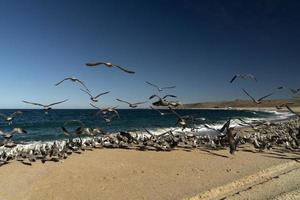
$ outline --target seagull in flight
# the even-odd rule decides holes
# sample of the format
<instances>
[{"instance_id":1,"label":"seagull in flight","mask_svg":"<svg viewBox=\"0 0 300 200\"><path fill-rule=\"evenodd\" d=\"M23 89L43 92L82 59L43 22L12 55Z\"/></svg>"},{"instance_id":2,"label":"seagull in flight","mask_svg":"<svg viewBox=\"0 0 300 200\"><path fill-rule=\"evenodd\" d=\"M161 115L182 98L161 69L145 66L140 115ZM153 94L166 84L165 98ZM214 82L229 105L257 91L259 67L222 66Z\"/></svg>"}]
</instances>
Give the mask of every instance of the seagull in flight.
<instances>
[{"instance_id":1,"label":"seagull in flight","mask_svg":"<svg viewBox=\"0 0 300 200\"><path fill-rule=\"evenodd\" d=\"M294 114L298 117L300 118L300 114L295 112L296 111L292 110L287 104L285 106L290 112Z\"/></svg>"},{"instance_id":2,"label":"seagull in flight","mask_svg":"<svg viewBox=\"0 0 300 200\"><path fill-rule=\"evenodd\" d=\"M246 80L255 80L257 83L257 80L255 76L251 74L247 74L243 75L239 74L236 74L230 81L230 83L232 83L238 78L240 78Z\"/></svg>"},{"instance_id":3,"label":"seagull in flight","mask_svg":"<svg viewBox=\"0 0 300 200\"><path fill-rule=\"evenodd\" d=\"M148 102L143 102L131 103L120 99L116 99L117 101L125 103L129 105L129 107L133 108L137 108L139 106L137 105L143 104Z\"/></svg>"},{"instance_id":4,"label":"seagull in flight","mask_svg":"<svg viewBox=\"0 0 300 200\"><path fill-rule=\"evenodd\" d=\"M166 113L162 112L158 109L154 108L155 107L150 106L151 109L156 111L162 116L169 114L172 114L170 113Z\"/></svg>"},{"instance_id":5,"label":"seagull in flight","mask_svg":"<svg viewBox=\"0 0 300 200\"><path fill-rule=\"evenodd\" d=\"M95 67L101 65L105 65L105 66L110 68L115 67L116 67L125 72L130 74L134 74L136 72L132 71L131 71L122 67L118 65L113 64L109 62L96 62L94 63L86 63L86 66L93 67Z\"/></svg>"},{"instance_id":6,"label":"seagull in flight","mask_svg":"<svg viewBox=\"0 0 300 200\"><path fill-rule=\"evenodd\" d=\"M84 128L84 124L79 120L68 120L70 121L66 121L62 127L61 127L63 131L64 134L68 136L73 135L81 135L83 132ZM80 126L74 130L70 131L65 127L67 125L70 124L77 124Z\"/></svg>"},{"instance_id":7,"label":"seagull in flight","mask_svg":"<svg viewBox=\"0 0 300 200\"><path fill-rule=\"evenodd\" d=\"M79 89L84 92L90 96L91 101L96 102L98 102L98 98L103 95L110 93L110 91L104 92L99 94L95 96L94 96L87 90Z\"/></svg>"},{"instance_id":8,"label":"seagull in flight","mask_svg":"<svg viewBox=\"0 0 300 200\"><path fill-rule=\"evenodd\" d=\"M1 117L10 125L11 125L16 116L23 114L23 112L21 111L17 111L11 114L12 115L7 115L0 113L0 117Z\"/></svg>"},{"instance_id":9,"label":"seagull in flight","mask_svg":"<svg viewBox=\"0 0 300 200\"><path fill-rule=\"evenodd\" d=\"M249 96L254 103L258 104L262 103L262 100L274 94L272 93L271 93L262 97L257 100L250 95L245 89L242 89L247 96Z\"/></svg>"},{"instance_id":10,"label":"seagull in flight","mask_svg":"<svg viewBox=\"0 0 300 200\"><path fill-rule=\"evenodd\" d=\"M158 91L161 92L166 89L172 89L177 87L175 86L161 87L160 87L154 84L147 81L146 82L146 83L156 88L157 88Z\"/></svg>"},{"instance_id":11,"label":"seagull in flight","mask_svg":"<svg viewBox=\"0 0 300 200\"><path fill-rule=\"evenodd\" d=\"M75 77L68 77L55 84L55 86L57 86L64 82L65 81L70 80L68 81L76 82L82 85L86 90L86 91L90 91L89 90L84 83L84 82L79 79Z\"/></svg>"},{"instance_id":12,"label":"seagull in flight","mask_svg":"<svg viewBox=\"0 0 300 200\"><path fill-rule=\"evenodd\" d=\"M52 106L63 103L69 100L70 99L66 99L66 100L61 101L45 105L43 104L37 103L26 101L21 101L25 103L34 105L43 107L43 109L45 113L45 114L49 114L47 113L52 109L51 106Z\"/></svg>"},{"instance_id":13,"label":"seagull in flight","mask_svg":"<svg viewBox=\"0 0 300 200\"><path fill-rule=\"evenodd\" d=\"M110 107L104 108L102 109L91 103L90 104L91 106L97 109L98 109L100 110L96 113L99 114L100 111L103 115L107 115L109 113L115 113L115 114L119 119L120 117L118 111L116 110L117 106L115 107Z\"/></svg>"}]
</instances>

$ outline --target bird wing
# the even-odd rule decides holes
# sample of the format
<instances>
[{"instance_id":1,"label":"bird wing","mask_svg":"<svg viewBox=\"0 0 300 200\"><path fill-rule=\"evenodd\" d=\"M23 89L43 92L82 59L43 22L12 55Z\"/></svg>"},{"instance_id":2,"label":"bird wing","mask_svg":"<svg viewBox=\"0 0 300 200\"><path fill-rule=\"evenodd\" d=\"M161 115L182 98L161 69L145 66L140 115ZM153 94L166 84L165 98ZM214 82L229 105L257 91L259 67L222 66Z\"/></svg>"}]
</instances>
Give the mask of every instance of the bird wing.
<instances>
[{"instance_id":1,"label":"bird wing","mask_svg":"<svg viewBox=\"0 0 300 200\"><path fill-rule=\"evenodd\" d=\"M112 65L118 68L127 73L133 74L136 72L128 70L122 67L117 65Z\"/></svg>"},{"instance_id":2,"label":"bird wing","mask_svg":"<svg viewBox=\"0 0 300 200\"><path fill-rule=\"evenodd\" d=\"M170 86L166 87L162 87L161 89L172 89L177 87L175 86Z\"/></svg>"},{"instance_id":3,"label":"bird wing","mask_svg":"<svg viewBox=\"0 0 300 200\"><path fill-rule=\"evenodd\" d=\"M76 82L80 83L86 90L86 91L90 92L90 91L84 83L84 82L76 78Z\"/></svg>"},{"instance_id":4,"label":"bird wing","mask_svg":"<svg viewBox=\"0 0 300 200\"><path fill-rule=\"evenodd\" d=\"M39 103L30 102L23 100L25 101L21 101L28 104L30 104L44 107L44 105Z\"/></svg>"},{"instance_id":5,"label":"bird wing","mask_svg":"<svg viewBox=\"0 0 300 200\"><path fill-rule=\"evenodd\" d=\"M274 94L272 93L269 94L264 96L257 100L260 101L261 101L266 98Z\"/></svg>"},{"instance_id":6,"label":"bird wing","mask_svg":"<svg viewBox=\"0 0 300 200\"><path fill-rule=\"evenodd\" d=\"M155 97L159 97L157 98L161 99L159 96L154 94L155 95L150 96L149 99L151 99Z\"/></svg>"},{"instance_id":7,"label":"bird wing","mask_svg":"<svg viewBox=\"0 0 300 200\"><path fill-rule=\"evenodd\" d=\"M4 118L5 120L7 117L7 115L0 113L0 117Z\"/></svg>"},{"instance_id":8,"label":"bird wing","mask_svg":"<svg viewBox=\"0 0 300 200\"><path fill-rule=\"evenodd\" d=\"M162 98L164 99L168 97L178 98L176 97L178 96L172 95L166 95Z\"/></svg>"},{"instance_id":9,"label":"bird wing","mask_svg":"<svg viewBox=\"0 0 300 200\"><path fill-rule=\"evenodd\" d=\"M62 103L63 103L69 100L70 99L65 99L65 100L57 102L47 105L47 106L51 107L50 106L56 105Z\"/></svg>"},{"instance_id":10,"label":"bird wing","mask_svg":"<svg viewBox=\"0 0 300 200\"><path fill-rule=\"evenodd\" d=\"M105 92L101 93L94 97L97 98L103 95L110 93L110 91Z\"/></svg>"},{"instance_id":11,"label":"bird wing","mask_svg":"<svg viewBox=\"0 0 300 200\"><path fill-rule=\"evenodd\" d=\"M251 74L247 74L246 76L247 78L255 80L257 83L257 80L255 76Z\"/></svg>"},{"instance_id":12,"label":"bird wing","mask_svg":"<svg viewBox=\"0 0 300 200\"><path fill-rule=\"evenodd\" d=\"M170 109L172 113L173 111L173 115L174 114L180 119L182 119L182 117L170 107L169 106L169 111Z\"/></svg>"},{"instance_id":13,"label":"bird wing","mask_svg":"<svg viewBox=\"0 0 300 200\"><path fill-rule=\"evenodd\" d=\"M153 108L155 107L150 106L151 109L156 111L161 114L163 114L160 110Z\"/></svg>"},{"instance_id":14,"label":"bird wing","mask_svg":"<svg viewBox=\"0 0 300 200\"><path fill-rule=\"evenodd\" d=\"M18 133L19 134L26 133L28 132L24 129L20 128L15 128L9 133L12 134Z\"/></svg>"},{"instance_id":15,"label":"bird wing","mask_svg":"<svg viewBox=\"0 0 300 200\"><path fill-rule=\"evenodd\" d=\"M142 104L147 103L146 101L144 102L140 102L134 103L134 105L138 105Z\"/></svg>"},{"instance_id":16,"label":"bird wing","mask_svg":"<svg viewBox=\"0 0 300 200\"><path fill-rule=\"evenodd\" d=\"M86 66L93 67L100 65L105 64L104 62L96 62L94 63L86 63Z\"/></svg>"},{"instance_id":17,"label":"bird wing","mask_svg":"<svg viewBox=\"0 0 300 200\"><path fill-rule=\"evenodd\" d=\"M284 106L292 113L298 116L299 118L300 116L300 115L294 111L287 105Z\"/></svg>"},{"instance_id":18,"label":"bird wing","mask_svg":"<svg viewBox=\"0 0 300 200\"><path fill-rule=\"evenodd\" d=\"M257 102L245 89L242 89L246 95L252 99L252 101Z\"/></svg>"},{"instance_id":19,"label":"bird wing","mask_svg":"<svg viewBox=\"0 0 300 200\"><path fill-rule=\"evenodd\" d=\"M154 137L154 134L150 132L150 131L145 128L144 129L147 133L153 137Z\"/></svg>"},{"instance_id":20,"label":"bird wing","mask_svg":"<svg viewBox=\"0 0 300 200\"><path fill-rule=\"evenodd\" d=\"M116 99L117 101L129 104L130 105L132 104L128 102L120 99Z\"/></svg>"},{"instance_id":21,"label":"bird wing","mask_svg":"<svg viewBox=\"0 0 300 200\"><path fill-rule=\"evenodd\" d=\"M67 80L70 80L72 78L68 77L55 84L55 86L57 86L61 84L63 82Z\"/></svg>"},{"instance_id":22,"label":"bird wing","mask_svg":"<svg viewBox=\"0 0 300 200\"><path fill-rule=\"evenodd\" d=\"M156 85L147 81L146 82L146 83L152 86L157 88L158 89L160 88Z\"/></svg>"},{"instance_id":23,"label":"bird wing","mask_svg":"<svg viewBox=\"0 0 300 200\"><path fill-rule=\"evenodd\" d=\"M90 104L91 106L97 109L101 110L102 109L98 107L91 103Z\"/></svg>"},{"instance_id":24,"label":"bird wing","mask_svg":"<svg viewBox=\"0 0 300 200\"><path fill-rule=\"evenodd\" d=\"M90 96L90 97L94 97L90 94L90 92L86 90L84 90L80 88L80 90L84 92Z\"/></svg>"},{"instance_id":25,"label":"bird wing","mask_svg":"<svg viewBox=\"0 0 300 200\"><path fill-rule=\"evenodd\" d=\"M13 113L12 112L11 117L15 117L15 116L23 114L23 112L21 111L17 111Z\"/></svg>"},{"instance_id":26,"label":"bird wing","mask_svg":"<svg viewBox=\"0 0 300 200\"><path fill-rule=\"evenodd\" d=\"M235 75L230 81L231 84L237 77L237 75Z\"/></svg>"},{"instance_id":27,"label":"bird wing","mask_svg":"<svg viewBox=\"0 0 300 200\"><path fill-rule=\"evenodd\" d=\"M223 126L221 129L218 130L222 133L225 129L228 129L230 125L231 119L229 119Z\"/></svg>"}]
</instances>

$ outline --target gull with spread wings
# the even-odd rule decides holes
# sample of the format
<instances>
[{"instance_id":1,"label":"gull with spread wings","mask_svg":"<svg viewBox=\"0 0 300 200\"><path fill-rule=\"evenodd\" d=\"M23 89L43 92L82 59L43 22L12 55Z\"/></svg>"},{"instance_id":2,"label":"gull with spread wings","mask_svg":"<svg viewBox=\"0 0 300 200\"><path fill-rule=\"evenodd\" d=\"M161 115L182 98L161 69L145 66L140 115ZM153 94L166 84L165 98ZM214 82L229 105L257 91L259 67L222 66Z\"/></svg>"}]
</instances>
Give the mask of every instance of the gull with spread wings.
<instances>
[{"instance_id":1,"label":"gull with spread wings","mask_svg":"<svg viewBox=\"0 0 300 200\"><path fill-rule=\"evenodd\" d=\"M63 103L69 100L67 99L65 100L49 104L44 105L44 104L37 103L26 101L21 101L25 103L34 105L43 107L43 109L45 113L45 114L49 114L47 113L52 109L51 106L52 106Z\"/></svg>"},{"instance_id":2,"label":"gull with spread wings","mask_svg":"<svg viewBox=\"0 0 300 200\"><path fill-rule=\"evenodd\" d=\"M254 103L258 104L262 103L262 100L274 94L272 93L271 93L262 97L257 100L250 95L245 89L242 89L247 96L249 96Z\"/></svg>"},{"instance_id":3,"label":"gull with spread wings","mask_svg":"<svg viewBox=\"0 0 300 200\"><path fill-rule=\"evenodd\" d=\"M80 84L88 91L89 91L89 90L84 83L84 82L79 79L75 77L67 77L65 78L59 82L54 85L57 86L59 85L65 81L70 80L68 81L76 82Z\"/></svg>"},{"instance_id":4,"label":"gull with spread wings","mask_svg":"<svg viewBox=\"0 0 300 200\"><path fill-rule=\"evenodd\" d=\"M87 90L79 89L84 92L90 96L91 101L96 102L98 102L98 98L103 95L107 94L111 91L104 92L99 94L95 96L94 96L90 93L91 92Z\"/></svg>"},{"instance_id":5,"label":"gull with spread wings","mask_svg":"<svg viewBox=\"0 0 300 200\"><path fill-rule=\"evenodd\" d=\"M255 76L251 74L247 74L241 75L242 74L238 74L234 75L234 76L230 81L230 83L232 83L238 78L240 78L246 80L255 80L257 83L257 80Z\"/></svg>"},{"instance_id":6,"label":"gull with spread wings","mask_svg":"<svg viewBox=\"0 0 300 200\"><path fill-rule=\"evenodd\" d=\"M96 62L94 63L86 63L86 66L93 67L95 67L101 65L105 65L105 66L110 68L115 67L116 67L123 71L127 73L133 74L136 72L132 71L129 71L131 70L125 69L125 68L118 65L113 64L109 62Z\"/></svg>"},{"instance_id":7,"label":"gull with spread wings","mask_svg":"<svg viewBox=\"0 0 300 200\"><path fill-rule=\"evenodd\" d=\"M161 92L166 89L172 89L177 87L175 86L161 87L158 86L154 84L147 81L146 82L147 84L152 86L156 88L157 88L158 91Z\"/></svg>"},{"instance_id":8,"label":"gull with spread wings","mask_svg":"<svg viewBox=\"0 0 300 200\"><path fill-rule=\"evenodd\" d=\"M122 102L128 104L130 108L136 108L139 106L137 105L143 104L148 102L143 102L131 103L120 99L116 99L117 101Z\"/></svg>"},{"instance_id":9,"label":"gull with spread wings","mask_svg":"<svg viewBox=\"0 0 300 200\"><path fill-rule=\"evenodd\" d=\"M23 114L23 112L21 111L17 111L11 114L12 115L7 115L0 113L0 117L2 117L9 125L12 124L12 123L16 116Z\"/></svg>"}]
</instances>

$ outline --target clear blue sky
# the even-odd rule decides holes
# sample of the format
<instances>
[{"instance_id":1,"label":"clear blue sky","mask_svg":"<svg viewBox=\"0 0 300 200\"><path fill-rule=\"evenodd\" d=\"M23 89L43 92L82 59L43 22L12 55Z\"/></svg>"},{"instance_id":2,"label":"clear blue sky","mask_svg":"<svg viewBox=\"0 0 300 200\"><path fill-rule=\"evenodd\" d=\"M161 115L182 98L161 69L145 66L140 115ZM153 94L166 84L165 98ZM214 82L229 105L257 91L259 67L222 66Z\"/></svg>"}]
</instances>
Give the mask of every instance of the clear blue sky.
<instances>
[{"instance_id":1,"label":"clear blue sky","mask_svg":"<svg viewBox=\"0 0 300 200\"><path fill-rule=\"evenodd\" d=\"M1 88L0 108L33 108L20 101L25 100L48 103L69 98L69 102L56 108L87 108L89 101L88 96L81 92L75 84L67 83L55 88L55 83L67 76L75 76L83 80L94 93L112 91L109 95L103 97L100 106L113 105L120 105L114 98L136 101L144 100L157 91L145 84L146 80L162 85L177 85L177 88L168 92L178 95L180 101L185 102L213 101L246 98L240 88L245 87L255 96L262 96L280 84L300 88L300 1L294 0L251 1L229 0L224 1L176 0L159 0L144 1L138 0L100 1L41 1L37 0L15 1L0 0L0 48ZM137 71L135 75L126 74L116 69L99 68L94 70L83 65L90 61L108 61L125 66L132 70ZM247 81L231 84L227 83L235 73L252 73L258 77L258 83ZM288 96L288 92L274 95L274 98Z\"/></svg>"}]
</instances>

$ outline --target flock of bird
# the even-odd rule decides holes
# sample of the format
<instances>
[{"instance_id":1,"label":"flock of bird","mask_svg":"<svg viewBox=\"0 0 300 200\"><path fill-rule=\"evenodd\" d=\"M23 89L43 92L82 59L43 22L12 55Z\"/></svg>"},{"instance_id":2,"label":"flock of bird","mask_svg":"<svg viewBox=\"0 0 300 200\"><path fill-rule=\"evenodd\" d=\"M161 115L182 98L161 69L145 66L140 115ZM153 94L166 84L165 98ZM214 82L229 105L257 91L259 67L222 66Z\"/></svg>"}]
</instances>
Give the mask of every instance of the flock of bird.
<instances>
[{"instance_id":1,"label":"flock of bird","mask_svg":"<svg viewBox=\"0 0 300 200\"><path fill-rule=\"evenodd\" d=\"M63 133L68 139L64 140L34 144L26 144L22 142L17 142L13 140L14 135L25 134L28 132L21 128L15 128L7 132L0 130L0 136L4 139L0 144L0 165L6 164L13 160L19 161L26 165L30 165L37 160L44 162L49 161L59 161L66 158L73 153L78 153L96 148L120 148L144 150L167 151L180 148L189 149L224 149L229 147L231 154L234 154L238 146L247 143L252 144L255 148L260 150L269 149L277 145L285 145L286 149L299 151L300 145L300 132L299 123L300 115L292 110L291 103L284 104L276 106L279 109L285 106L291 113L295 114L297 119L282 123L275 123L263 120L248 122L240 118L234 119L228 119L224 125L219 129L214 128L207 124L208 121L204 118L196 118L192 115L183 116L177 113L175 108L181 105L179 101L170 100L170 98L177 98L177 96L169 94L162 96L155 94L149 97L150 100L156 98L150 107L160 115L166 117L170 115L176 116L177 120L175 124L181 128L180 130L176 129L165 130L162 134L155 134L145 128L139 132L132 132L106 133L100 128L88 128L79 120L70 120L65 122L61 128ZM116 118L121 118L116 107L99 108L96 104L100 97L109 93L110 91L103 92L97 95L93 95L84 82L77 78L73 77L68 77L55 84L56 87L67 81L71 81L81 86L80 90L89 96L91 101L90 105L97 110L96 114L101 116L108 125ZM95 63L87 63L86 66L91 67L95 67L102 65L110 68L115 67L129 74L134 74L135 72L115 64L103 62L97 62ZM29 104L42 107L46 115L55 105L67 102L68 98L64 100L48 104L37 103L23 100L23 102ZM0 115L10 126L16 117L22 115L22 111L17 111L8 116L0 113ZM231 124L233 120L241 126L245 126L250 128L252 134L239 134L241 129L236 129ZM249 79L258 81L252 74L241 75L237 74L229 81L232 83L238 79ZM254 98L244 89L241 90L256 104L262 103L264 99L270 97L273 93L264 96L258 99ZM133 103L117 98L118 102L126 104L131 108L136 108L140 105L146 103L146 101ZM198 134L195 130L199 128L199 120L202 126L211 131L211 134L203 135ZM169 89L177 87L173 86L160 87L150 82L146 81L147 84L155 88L160 92ZM288 88L294 94L300 91L300 89L293 89ZM282 86L276 89L288 89ZM69 128L76 126L75 130ZM167 108L162 111L160 108ZM191 131L185 131L186 128Z\"/></svg>"}]
</instances>

